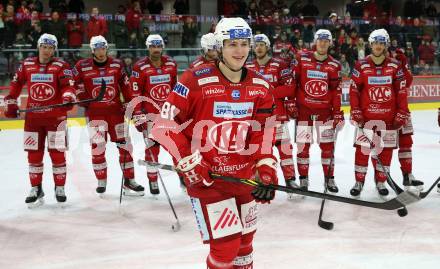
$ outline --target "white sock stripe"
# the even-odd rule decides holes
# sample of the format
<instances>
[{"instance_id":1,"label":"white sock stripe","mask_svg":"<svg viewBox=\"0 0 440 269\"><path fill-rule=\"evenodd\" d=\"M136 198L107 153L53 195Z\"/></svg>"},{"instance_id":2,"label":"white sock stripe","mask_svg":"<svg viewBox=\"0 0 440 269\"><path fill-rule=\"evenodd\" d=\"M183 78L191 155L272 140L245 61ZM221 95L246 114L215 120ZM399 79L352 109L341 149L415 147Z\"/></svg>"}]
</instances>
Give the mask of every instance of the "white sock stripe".
<instances>
[{"instance_id":1,"label":"white sock stripe","mask_svg":"<svg viewBox=\"0 0 440 269\"><path fill-rule=\"evenodd\" d=\"M404 159L411 158L412 158L412 152L399 152L398 154L398 158Z\"/></svg>"},{"instance_id":2,"label":"white sock stripe","mask_svg":"<svg viewBox=\"0 0 440 269\"><path fill-rule=\"evenodd\" d=\"M294 162L292 158L288 159L284 159L280 161L280 164L281 166L294 165Z\"/></svg>"},{"instance_id":3,"label":"white sock stripe","mask_svg":"<svg viewBox=\"0 0 440 269\"><path fill-rule=\"evenodd\" d=\"M250 265L253 261L253 253L250 253L250 254L243 256L238 256L234 259L233 264L235 266L243 266Z\"/></svg>"},{"instance_id":4,"label":"white sock stripe","mask_svg":"<svg viewBox=\"0 0 440 269\"><path fill-rule=\"evenodd\" d=\"M377 166L376 164L376 170L382 172L388 172L390 171L390 167L388 166L383 166L382 168L382 166L378 164Z\"/></svg>"},{"instance_id":5,"label":"white sock stripe","mask_svg":"<svg viewBox=\"0 0 440 269\"><path fill-rule=\"evenodd\" d=\"M134 163L131 161L132 162L121 163L120 166L121 164L121 169L125 169L123 168L127 169L132 168L134 167Z\"/></svg>"},{"instance_id":6,"label":"white sock stripe","mask_svg":"<svg viewBox=\"0 0 440 269\"><path fill-rule=\"evenodd\" d=\"M91 164L93 165L93 169L96 170L102 170L107 168L107 163L105 162L103 163L95 164Z\"/></svg>"},{"instance_id":7,"label":"white sock stripe","mask_svg":"<svg viewBox=\"0 0 440 269\"><path fill-rule=\"evenodd\" d=\"M305 164L309 164L309 159L307 158L297 158L297 163L299 164L303 164L304 165Z\"/></svg>"},{"instance_id":8,"label":"white sock stripe","mask_svg":"<svg viewBox=\"0 0 440 269\"><path fill-rule=\"evenodd\" d=\"M42 166L35 166L29 165L29 173L41 173L39 174L43 173L44 167Z\"/></svg>"},{"instance_id":9,"label":"white sock stripe","mask_svg":"<svg viewBox=\"0 0 440 269\"><path fill-rule=\"evenodd\" d=\"M66 166L61 166L57 167L53 166L52 168L53 174L65 174L67 170Z\"/></svg>"},{"instance_id":10,"label":"white sock stripe","mask_svg":"<svg viewBox=\"0 0 440 269\"><path fill-rule=\"evenodd\" d=\"M322 164L326 165L330 165L331 161L331 159L327 158L322 158L321 161Z\"/></svg>"},{"instance_id":11,"label":"white sock stripe","mask_svg":"<svg viewBox=\"0 0 440 269\"><path fill-rule=\"evenodd\" d=\"M364 166L355 165L355 172L363 173L367 173L368 169L368 167Z\"/></svg>"}]
</instances>

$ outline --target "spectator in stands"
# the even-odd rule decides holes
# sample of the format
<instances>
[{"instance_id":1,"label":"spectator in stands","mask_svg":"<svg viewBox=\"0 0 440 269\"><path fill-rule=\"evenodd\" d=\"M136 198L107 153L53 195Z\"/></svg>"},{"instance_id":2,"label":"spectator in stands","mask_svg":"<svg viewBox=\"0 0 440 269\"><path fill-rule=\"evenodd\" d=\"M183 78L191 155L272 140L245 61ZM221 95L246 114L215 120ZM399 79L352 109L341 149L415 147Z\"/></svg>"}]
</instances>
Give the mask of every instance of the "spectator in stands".
<instances>
[{"instance_id":1,"label":"spectator in stands","mask_svg":"<svg viewBox=\"0 0 440 269\"><path fill-rule=\"evenodd\" d=\"M139 40L140 40L140 43L139 47L143 47L145 46L145 42L148 36L151 34L148 24L142 24L142 29ZM163 37L164 38L164 42L167 43L165 34Z\"/></svg>"},{"instance_id":2,"label":"spectator in stands","mask_svg":"<svg viewBox=\"0 0 440 269\"><path fill-rule=\"evenodd\" d=\"M405 24L401 16L397 16L395 21L391 23L388 27L386 27L392 38L396 38L397 42L399 47L404 47L406 43L406 37L405 32L406 34L406 29Z\"/></svg>"},{"instance_id":3,"label":"spectator in stands","mask_svg":"<svg viewBox=\"0 0 440 269\"><path fill-rule=\"evenodd\" d=\"M196 40L199 32L197 24L194 22L192 17L188 16L185 20L183 27L182 39L181 44L183 48L194 48L198 47L198 44L196 44Z\"/></svg>"},{"instance_id":4,"label":"spectator in stands","mask_svg":"<svg viewBox=\"0 0 440 269\"><path fill-rule=\"evenodd\" d=\"M314 35L313 26L314 25L310 24L306 26L303 33L303 40L306 46L310 48L312 44L314 39Z\"/></svg>"},{"instance_id":5,"label":"spectator in stands","mask_svg":"<svg viewBox=\"0 0 440 269\"><path fill-rule=\"evenodd\" d=\"M87 40L89 40L94 36L101 35L105 37L108 31L106 20L102 17L99 16L99 11L98 7L93 7L92 10L90 19L87 25Z\"/></svg>"},{"instance_id":6,"label":"spectator in stands","mask_svg":"<svg viewBox=\"0 0 440 269\"><path fill-rule=\"evenodd\" d=\"M124 54L126 55L122 56L124 64L124 69L126 74L130 77L132 73L133 65L133 59L131 55L129 54Z\"/></svg>"},{"instance_id":7,"label":"spectator in stands","mask_svg":"<svg viewBox=\"0 0 440 269\"><path fill-rule=\"evenodd\" d=\"M411 42L413 47L415 50L415 57L418 58L418 50L417 50L420 45L423 34L419 18L415 18L412 25L407 26L406 36L406 40Z\"/></svg>"},{"instance_id":8,"label":"spectator in stands","mask_svg":"<svg viewBox=\"0 0 440 269\"><path fill-rule=\"evenodd\" d=\"M5 48L11 47L13 45L15 38L15 34L17 30L17 26L15 22L15 10L13 5L12 4L8 4L7 6L6 4L6 11L3 15L4 30L3 39L3 43Z\"/></svg>"},{"instance_id":9,"label":"spectator in stands","mask_svg":"<svg viewBox=\"0 0 440 269\"><path fill-rule=\"evenodd\" d=\"M85 9L85 5L83 0L70 0L68 4L68 11L72 13L81 14L83 13Z\"/></svg>"},{"instance_id":10,"label":"spectator in stands","mask_svg":"<svg viewBox=\"0 0 440 269\"><path fill-rule=\"evenodd\" d=\"M315 17L319 15L319 10L317 6L313 4L313 0L308 0L307 4L302 8L302 15L306 17Z\"/></svg>"},{"instance_id":11,"label":"spectator in stands","mask_svg":"<svg viewBox=\"0 0 440 269\"><path fill-rule=\"evenodd\" d=\"M351 17L357 18L362 17L363 13L362 1L352 0L351 2L346 5L346 13L350 14Z\"/></svg>"},{"instance_id":12,"label":"spectator in stands","mask_svg":"<svg viewBox=\"0 0 440 269\"><path fill-rule=\"evenodd\" d=\"M22 1L16 12L16 23L19 27L23 23L24 23L30 19L31 13L30 9L28 7L27 1Z\"/></svg>"},{"instance_id":13,"label":"spectator in stands","mask_svg":"<svg viewBox=\"0 0 440 269\"><path fill-rule=\"evenodd\" d=\"M291 16L299 16L302 10L303 6L303 0L296 0L294 1L293 1L289 8L289 12Z\"/></svg>"},{"instance_id":14,"label":"spectator in stands","mask_svg":"<svg viewBox=\"0 0 440 269\"><path fill-rule=\"evenodd\" d=\"M428 76L433 74L431 66L427 63L422 64L423 61L422 60L418 67L418 75L424 76Z\"/></svg>"},{"instance_id":15,"label":"spectator in stands","mask_svg":"<svg viewBox=\"0 0 440 269\"><path fill-rule=\"evenodd\" d=\"M189 7L188 0L176 0L174 3L173 7L175 10L175 14L183 15L188 14L189 14Z\"/></svg>"},{"instance_id":16,"label":"spectator in stands","mask_svg":"<svg viewBox=\"0 0 440 269\"><path fill-rule=\"evenodd\" d=\"M161 14L162 10L163 10L163 6L161 0L150 0L147 5L147 8L149 12L149 14Z\"/></svg>"},{"instance_id":17,"label":"spectator in stands","mask_svg":"<svg viewBox=\"0 0 440 269\"><path fill-rule=\"evenodd\" d=\"M366 3L364 7L364 11L367 10L371 17L377 17L379 15L378 11L378 7L376 1L374 0L372 0L367 3Z\"/></svg>"},{"instance_id":18,"label":"spectator in stands","mask_svg":"<svg viewBox=\"0 0 440 269\"><path fill-rule=\"evenodd\" d=\"M136 34L136 38L138 39L140 34L140 25L142 18L142 13L141 9L140 4L138 1L134 1L131 8L129 8L126 14L126 22L127 28L129 35L134 34L132 33Z\"/></svg>"},{"instance_id":19,"label":"spectator in stands","mask_svg":"<svg viewBox=\"0 0 440 269\"><path fill-rule=\"evenodd\" d=\"M252 17L253 18L258 18L260 14L259 7L256 0L251 0L249 3L248 8L248 12L247 10L248 15Z\"/></svg>"},{"instance_id":20,"label":"spectator in stands","mask_svg":"<svg viewBox=\"0 0 440 269\"><path fill-rule=\"evenodd\" d=\"M291 42L292 46L296 47L298 46L298 42L301 38L302 39L301 33L299 29L295 29L293 32L293 33L290 38L290 44Z\"/></svg>"},{"instance_id":21,"label":"spectator in stands","mask_svg":"<svg viewBox=\"0 0 440 269\"><path fill-rule=\"evenodd\" d=\"M345 43L341 45L340 52L341 55L344 54L348 63L352 66L353 66L358 57L357 52L357 48L354 43L353 43L351 38L347 36L345 40L346 41Z\"/></svg>"},{"instance_id":22,"label":"spectator in stands","mask_svg":"<svg viewBox=\"0 0 440 269\"><path fill-rule=\"evenodd\" d=\"M43 11L43 3L39 0L35 0L31 2L29 6L31 10L36 11L41 14Z\"/></svg>"},{"instance_id":23,"label":"spectator in stands","mask_svg":"<svg viewBox=\"0 0 440 269\"><path fill-rule=\"evenodd\" d=\"M247 12L247 5L245 1L243 0L239 0L235 2L237 7L235 11L234 15L237 16L241 17L246 18Z\"/></svg>"},{"instance_id":24,"label":"spectator in stands","mask_svg":"<svg viewBox=\"0 0 440 269\"><path fill-rule=\"evenodd\" d=\"M259 5L260 9L263 11L268 10L271 14L274 11L275 7L275 6L272 0L260 0Z\"/></svg>"},{"instance_id":25,"label":"spectator in stands","mask_svg":"<svg viewBox=\"0 0 440 269\"><path fill-rule=\"evenodd\" d=\"M85 29L84 30L84 25L82 21L78 20L77 15L78 14L73 14L68 22L66 27L67 29L68 40L68 44L69 48L79 48L82 46L84 33Z\"/></svg>"},{"instance_id":26,"label":"spectator in stands","mask_svg":"<svg viewBox=\"0 0 440 269\"><path fill-rule=\"evenodd\" d=\"M437 10L433 1L430 1L428 7L426 9L426 16L431 17L437 17Z\"/></svg>"},{"instance_id":27,"label":"spectator in stands","mask_svg":"<svg viewBox=\"0 0 440 269\"><path fill-rule=\"evenodd\" d=\"M49 0L49 8L51 8L51 13L54 13L52 12L57 11L62 14L67 12L67 5L66 0Z\"/></svg>"},{"instance_id":28,"label":"spectator in stands","mask_svg":"<svg viewBox=\"0 0 440 269\"><path fill-rule=\"evenodd\" d=\"M331 13L328 18L329 18L330 21L328 25L323 26L322 28L326 28L327 29L331 32L333 37L337 36L337 34L340 30L342 27L338 20L338 17L336 13Z\"/></svg>"},{"instance_id":29,"label":"spectator in stands","mask_svg":"<svg viewBox=\"0 0 440 269\"><path fill-rule=\"evenodd\" d=\"M418 50L419 60L422 61L422 60L428 64L432 65L434 63L435 57L435 48L430 42L426 40L422 40L422 42L418 48Z\"/></svg>"},{"instance_id":30,"label":"spectator in stands","mask_svg":"<svg viewBox=\"0 0 440 269\"><path fill-rule=\"evenodd\" d=\"M58 41L58 48L63 47L68 44L67 43L67 34L65 21L60 18L60 15L58 11L53 11L51 14L51 19L47 21L46 22L43 26L43 32L50 33L56 36L56 37Z\"/></svg>"},{"instance_id":31,"label":"spectator in stands","mask_svg":"<svg viewBox=\"0 0 440 269\"><path fill-rule=\"evenodd\" d=\"M113 22L112 32L113 42L114 42L117 49L120 48L128 48L129 38L129 32L127 26L125 22L125 15L119 13L124 11L125 10L124 6L120 5L118 8L118 14Z\"/></svg>"},{"instance_id":32,"label":"spectator in stands","mask_svg":"<svg viewBox=\"0 0 440 269\"><path fill-rule=\"evenodd\" d=\"M40 19L40 14L36 11L35 10L31 12L31 15L29 19L27 19L24 21L22 23L19 27L20 27L19 31L23 33L26 38L26 40L28 40L28 36L32 30L33 25L37 23L41 24Z\"/></svg>"},{"instance_id":33,"label":"spectator in stands","mask_svg":"<svg viewBox=\"0 0 440 269\"><path fill-rule=\"evenodd\" d=\"M36 49L37 47L37 42L40 36L44 33L42 31L41 23L36 23L32 25L31 30L27 37L27 38L31 44L31 48Z\"/></svg>"},{"instance_id":34,"label":"spectator in stands","mask_svg":"<svg viewBox=\"0 0 440 269\"><path fill-rule=\"evenodd\" d=\"M345 54L341 54L340 60L341 66L341 75L346 78L350 77L351 69L350 64L347 62Z\"/></svg>"},{"instance_id":35,"label":"spectator in stands","mask_svg":"<svg viewBox=\"0 0 440 269\"><path fill-rule=\"evenodd\" d=\"M414 51L414 49L411 42L406 42L405 54L408 60L408 64L409 62L410 66L412 66L416 63L416 59Z\"/></svg>"},{"instance_id":36,"label":"spectator in stands","mask_svg":"<svg viewBox=\"0 0 440 269\"><path fill-rule=\"evenodd\" d=\"M361 37L360 37L357 42L356 45L356 50L357 60L359 60L363 59L368 55L371 53L367 50L367 48L363 38Z\"/></svg>"}]
</instances>

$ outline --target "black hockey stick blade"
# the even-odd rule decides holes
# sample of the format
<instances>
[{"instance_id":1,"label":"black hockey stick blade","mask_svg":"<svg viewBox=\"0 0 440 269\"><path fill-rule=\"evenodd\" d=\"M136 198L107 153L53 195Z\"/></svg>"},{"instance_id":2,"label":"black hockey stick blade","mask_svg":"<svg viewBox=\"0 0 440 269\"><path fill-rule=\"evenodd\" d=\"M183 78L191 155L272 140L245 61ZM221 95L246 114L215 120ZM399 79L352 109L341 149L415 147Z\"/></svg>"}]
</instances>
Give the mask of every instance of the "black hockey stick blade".
<instances>
[{"instance_id":1,"label":"black hockey stick blade","mask_svg":"<svg viewBox=\"0 0 440 269\"><path fill-rule=\"evenodd\" d=\"M326 199L338 202L361 206L385 210L396 210L410 204L420 201L422 199L416 194L409 191L404 191L392 199L384 202L373 202L361 200L312 191L307 191L300 189L279 185L268 185L267 188L271 188L275 190L290 193L321 199ZM212 178L240 184L244 184L256 187L261 185L258 181L250 179L243 179L211 173ZM138 162L139 165L146 165L170 171L177 171L173 165L162 164L140 160Z\"/></svg>"},{"instance_id":2,"label":"black hockey stick blade","mask_svg":"<svg viewBox=\"0 0 440 269\"><path fill-rule=\"evenodd\" d=\"M321 205L318 221L318 226L326 230L332 230L334 228L334 224L333 222L325 221L322 218L323 211L325 200L326 199L323 199Z\"/></svg>"},{"instance_id":3,"label":"black hockey stick blade","mask_svg":"<svg viewBox=\"0 0 440 269\"><path fill-rule=\"evenodd\" d=\"M435 187L440 181L440 177L437 178L437 179L431 186L427 191L423 192L422 191L419 195L421 199L427 198L425 197L429 195L429 194Z\"/></svg>"},{"instance_id":4,"label":"black hockey stick blade","mask_svg":"<svg viewBox=\"0 0 440 269\"><path fill-rule=\"evenodd\" d=\"M45 110L54 108L63 107L88 103L93 102L98 102L102 100L105 94L106 87L106 83L103 79L100 90L100 91L96 97L75 102L67 103L63 103L45 106L37 107L33 107L25 109L20 109L18 110L21 114L22 113Z\"/></svg>"}]
</instances>

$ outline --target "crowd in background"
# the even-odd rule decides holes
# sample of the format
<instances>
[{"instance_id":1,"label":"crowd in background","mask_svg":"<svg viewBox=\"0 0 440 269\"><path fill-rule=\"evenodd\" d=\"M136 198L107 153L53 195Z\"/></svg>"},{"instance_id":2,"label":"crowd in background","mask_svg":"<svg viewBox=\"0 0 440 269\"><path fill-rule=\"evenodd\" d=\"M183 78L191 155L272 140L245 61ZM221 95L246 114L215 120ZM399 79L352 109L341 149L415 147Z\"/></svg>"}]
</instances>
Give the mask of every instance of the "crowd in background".
<instances>
[{"instance_id":1,"label":"crowd in background","mask_svg":"<svg viewBox=\"0 0 440 269\"><path fill-rule=\"evenodd\" d=\"M274 0L224 0L219 2L218 13L225 16L240 16L250 21L255 33L264 33L270 37L272 44L277 42L292 46L296 50L311 49L314 32L320 28L326 28L332 32L334 40L331 54L342 62L344 76L349 76L351 68L356 60L361 59L369 54L368 35L373 29L384 28L388 30L392 40L390 50L403 49L415 74L426 75L439 72L440 52L438 45L439 35L438 13L434 4L424 5L425 1L405 0L402 14L393 14L391 1L352 1L347 4L345 14L338 14L331 10L322 11L312 0L298 0L292 1ZM48 2L50 10L43 10L42 0L8 0L0 2L0 48L35 48L38 37L45 32L54 34L57 38L61 49L66 48L73 49L82 47L92 36L103 35L118 49L143 49L146 37L152 32L159 32L167 42L172 39L170 47L191 48L199 48L199 37L205 33L201 31L201 23L196 16L184 16L189 13L188 0L176 0L173 6L175 14L179 15L174 22L172 18L169 24L178 25L178 28L155 29L158 23L147 14L163 14L163 6L161 0L151 0L131 1L126 5L121 4L110 17L101 15L98 7L86 7L84 0L52 0ZM140 54L118 53L119 57L127 58L127 64L133 61ZM77 53L65 53L62 57L68 57L74 63L81 55ZM6 53L0 53L0 65L5 62ZM29 54L15 54L16 58L29 56ZM210 24L211 32L216 24Z\"/></svg>"}]
</instances>

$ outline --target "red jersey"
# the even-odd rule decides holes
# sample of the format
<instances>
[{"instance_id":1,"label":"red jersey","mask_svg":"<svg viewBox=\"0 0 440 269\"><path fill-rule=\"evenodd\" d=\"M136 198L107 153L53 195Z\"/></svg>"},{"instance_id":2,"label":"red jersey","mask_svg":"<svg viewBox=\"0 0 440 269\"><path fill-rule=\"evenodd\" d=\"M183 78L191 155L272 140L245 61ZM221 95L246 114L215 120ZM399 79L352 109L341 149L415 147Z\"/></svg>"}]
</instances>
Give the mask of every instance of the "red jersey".
<instances>
[{"instance_id":1,"label":"red jersey","mask_svg":"<svg viewBox=\"0 0 440 269\"><path fill-rule=\"evenodd\" d=\"M397 111L408 112L407 91L406 84L402 69L399 62L387 56L381 65L376 65L372 60L370 55L364 59L356 62L355 66L352 73L350 91L350 104L352 108L361 109L365 120L383 120L388 124L392 124Z\"/></svg>"},{"instance_id":2,"label":"red jersey","mask_svg":"<svg viewBox=\"0 0 440 269\"><path fill-rule=\"evenodd\" d=\"M53 58L48 64L40 64L38 58L39 57L31 57L26 59L19 65L18 69L13 78L10 85L10 96L14 99L18 98L24 85L26 85L28 96L27 108L46 106L62 103L62 97L63 93L68 92L75 94L74 82L72 75L72 71L68 63L58 58ZM71 108L60 107L26 113L26 118L41 118L66 116L67 111Z\"/></svg>"},{"instance_id":3,"label":"red jersey","mask_svg":"<svg viewBox=\"0 0 440 269\"><path fill-rule=\"evenodd\" d=\"M296 63L293 70L294 77L297 84L296 97L296 103L300 106L305 106L311 109L327 109L335 111L340 111L341 103L341 90L340 86L341 82L341 64L330 55L323 61L318 61L314 56L314 52L310 51L303 52L298 53Z\"/></svg>"},{"instance_id":4,"label":"red jersey","mask_svg":"<svg viewBox=\"0 0 440 269\"><path fill-rule=\"evenodd\" d=\"M126 100L128 98L129 88L129 80L127 74L125 73L122 61L114 58L108 57L107 61L101 65L95 64L92 58L85 59L78 61L73 70L74 79L77 86L77 95L80 100L88 99L97 97L101 89L102 80L104 80L106 84L106 90L102 101L89 103L86 111L87 115L99 115L120 114L122 111L122 102L120 96L121 93Z\"/></svg>"},{"instance_id":5,"label":"red jersey","mask_svg":"<svg viewBox=\"0 0 440 269\"><path fill-rule=\"evenodd\" d=\"M215 62L215 60L208 61L205 57L200 55L201 56L199 56L190 64L189 68L194 68L199 66L203 64L210 64L210 63L214 64Z\"/></svg>"},{"instance_id":6,"label":"red jersey","mask_svg":"<svg viewBox=\"0 0 440 269\"><path fill-rule=\"evenodd\" d=\"M295 99L295 90L293 82L292 72L289 66L283 61L279 59L275 58L271 58L265 65L260 65L256 59L251 62L246 64L246 67L255 71L259 73L270 82L273 87L273 91L272 93L275 99L275 114L280 116L278 120L289 120L286 116L286 111L285 106L283 101L287 98L291 99Z\"/></svg>"},{"instance_id":7,"label":"red jersey","mask_svg":"<svg viewBox=\"0 0 440 269\"><path fill-rule=\"evenodd\" d=\"M296 50L289 41L285 40L287 41L276 40L273 45L272 52L273 57L279 58L288 63L293 59L297 51Z\"/></svg>"},{"instance_id":8,"label":"red jersey","mask_svg":"<svg viewBox=\"0 0 440 269\"><path fill-rule=\"evenodd\" d=\"M162 65L158 67L153 66L149 57L145 57L136 62L133 67L132 74L130 78L130 100L138 96L145 96L152 100L154 104L150 102L143 102L135 108L135 113L141 113L141 107L147 113L152 113L159 114L160 109L175 85L177 80L177 64L170 56L162 56L161 59Z\"/></svg>"},{"instance_id":9,"label":"red jersey","mask_svg":"<svg viewBox=\"0 0 440 269\"><path fill-rule=\"evenodd\" d=\"M272 116L274 101L270 92L273 88L262 76L251 70L244 68L241 82L233 83L226 79L216 65L208 64L184 72L163 106L161 113L161 118L156 120L152 133L154 139L167 149L177 161L197 150L201 152L203 159L212 165L212 172L244 178L250 178L254 177L256 162L267 157L276 160L272 153L275 121ZM210 188L188 187L188 193L194 197L208 197L222 193L226 190L236 194L242 191L249 192L249 187L238 184L217 181ZM271 126L266 125L266 120L273 120Z\"/></svg>"}]
</instances>

